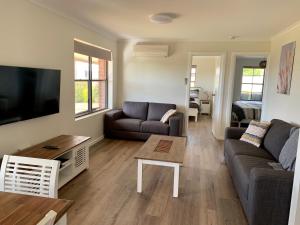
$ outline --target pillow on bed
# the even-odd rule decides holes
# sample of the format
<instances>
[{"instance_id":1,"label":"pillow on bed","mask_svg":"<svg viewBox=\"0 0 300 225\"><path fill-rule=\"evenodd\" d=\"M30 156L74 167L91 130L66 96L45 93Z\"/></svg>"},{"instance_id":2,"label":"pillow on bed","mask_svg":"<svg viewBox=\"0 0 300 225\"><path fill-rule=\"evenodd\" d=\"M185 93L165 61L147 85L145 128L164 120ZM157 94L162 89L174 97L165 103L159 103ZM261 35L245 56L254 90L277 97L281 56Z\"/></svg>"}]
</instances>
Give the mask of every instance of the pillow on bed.
<instances>
[{"instance_id":1,"label":"pillow on bed","mask_svg":"<svg viewBox=\"0 0 300 225\"><path fill-rule=\"evenodd\" d=\"M167 111L163 116L160 121L163 123L166 123L169 119L170 117L176 113L176 110L172 109L171 109Z\"/></svg>"},{"instance_id":2,"label":"pillow on bed","mask_svg":"<svg viewBox=\"0 0 300 225\"><path fill-rule=\"evenodd\" d=\"M245 132L242 136L240 140L251 144L257 147L261 147L260 146L267 131L270 125L270 122L260 122L252 120L249 125L249 126Z\"/></svg>"},{"instance_id":3,"label":"pillow on bed","mask_svg":"<svg viewBox=\"0 0 300 225\"><path fill-rule=\"evenodd\" d=\"M193 98L199 97L199 90L190 90L190 97Z\"/></svg>"}]
</instances>

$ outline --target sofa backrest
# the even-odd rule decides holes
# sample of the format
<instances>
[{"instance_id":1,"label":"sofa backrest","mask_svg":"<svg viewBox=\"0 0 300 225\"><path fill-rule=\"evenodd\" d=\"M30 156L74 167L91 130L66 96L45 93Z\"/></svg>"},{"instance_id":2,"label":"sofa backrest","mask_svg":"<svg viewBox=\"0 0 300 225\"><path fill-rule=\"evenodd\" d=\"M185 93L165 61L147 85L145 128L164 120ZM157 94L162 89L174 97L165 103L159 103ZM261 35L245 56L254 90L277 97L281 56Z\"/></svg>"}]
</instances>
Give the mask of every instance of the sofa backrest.
<instances>
[{"instance_id":1,"label":"sofa backrest","mask_svg":"<svg viewBox=\"0 0 300 225\"><path fill-rule=\"evenodd\" d=\"M137 102L125 101L123 104L123 112L126 117L137 119L145 120L147 119L148 109L149 103L147 102Z\"/></svg>"},{"instance_id":2,"label":"sofa backrest","mask_svg":"<svg viewBox=\"0 0 300 225\"><path fill-rule=\"evenodd\" d=\"M280 153L283 147L290 135L290 132L293 126L290 124L281 120L275 119L271 120L271 125L264 139L264 148L273 155L274 158L278 160L279 158Z\"/></svg>"},{"instance_id":3,"label":"sofa backrest","mask_svg":"<svg viewBox=\"0 0 300 225\"><path fill-rule=\"evenodd\" d=\"M166 112L171 109L176 109L176 105L175 104L157 103L149 103L149 106L147 120L152 121L157 121L161 120L161 119Z\"/></svg>"}]
</instances>

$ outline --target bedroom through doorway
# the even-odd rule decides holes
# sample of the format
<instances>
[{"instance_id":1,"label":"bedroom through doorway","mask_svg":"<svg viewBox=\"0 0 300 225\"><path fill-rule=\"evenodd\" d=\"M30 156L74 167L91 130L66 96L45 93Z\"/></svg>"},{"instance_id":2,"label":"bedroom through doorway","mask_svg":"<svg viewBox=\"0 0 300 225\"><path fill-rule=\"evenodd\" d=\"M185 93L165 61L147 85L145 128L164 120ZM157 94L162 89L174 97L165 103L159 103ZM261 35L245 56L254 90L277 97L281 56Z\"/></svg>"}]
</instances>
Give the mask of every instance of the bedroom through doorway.
<instances>
[{"instance_id":1,"label":"bedroom through doorway","mask_svg":"<svg viewBox=\"0 0 300 225\"><path fill-rule=\"evenodd\" d=\"M262 113L264 88L267 63L267 57L259 56L244 56L240 55L235 57L234 82L232 100L231 118L230 127L248 127L251 120L255 120L260 121Z\"/></svg>"}]
</instances>

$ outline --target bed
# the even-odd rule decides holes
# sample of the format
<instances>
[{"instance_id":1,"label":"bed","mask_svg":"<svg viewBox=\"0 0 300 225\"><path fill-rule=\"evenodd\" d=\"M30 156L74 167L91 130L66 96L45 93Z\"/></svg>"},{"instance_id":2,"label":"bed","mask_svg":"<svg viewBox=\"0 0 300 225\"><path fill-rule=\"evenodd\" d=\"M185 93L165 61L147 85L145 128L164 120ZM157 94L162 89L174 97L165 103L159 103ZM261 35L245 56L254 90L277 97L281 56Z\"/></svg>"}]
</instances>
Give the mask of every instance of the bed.
<instances>
[{"instance_id":1,"label":"bed","mask_svg":"<svg viewBox=\"0 0 300 225\"><path fill-rule=\"evenodd\" d=\"M200 100L198 99L190 99L189 106L189 108L195 108L199 110L200 110Z\"/></svg>"},{"instance_id":2,"label":"bed","mask_svg":"<svg viewBox=\"0 0 300 225\"><path fill-rule=\"evenodd\" d=\"M197 122L199 111L200 113L200 103L199 94L199 90L191 90L190 93L189 109L188 112L189 117L192 116L190 117L195 117L195 122Z\"/></svg>"},{"instance_id":3,"label":"bed","mask_svg":"<svg viewBox=\"0 0 300 225\"><path fill-rule=\"evenodd\" d=\"M252 120L256 120L260 121L261 115L262 102L260 101L235 101L232 106L232 124L237 124L240 128L242 125L246 125L247 126L250 122Z\"/></svg>"}]
</instances>

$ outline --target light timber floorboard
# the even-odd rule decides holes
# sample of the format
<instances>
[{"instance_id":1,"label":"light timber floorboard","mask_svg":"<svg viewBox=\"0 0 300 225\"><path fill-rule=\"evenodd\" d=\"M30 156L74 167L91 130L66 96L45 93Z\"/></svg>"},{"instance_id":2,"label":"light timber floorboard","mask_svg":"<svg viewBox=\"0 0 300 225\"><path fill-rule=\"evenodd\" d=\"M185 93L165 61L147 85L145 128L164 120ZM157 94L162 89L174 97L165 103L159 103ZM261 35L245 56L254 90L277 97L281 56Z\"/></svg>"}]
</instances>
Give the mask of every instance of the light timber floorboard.
<instances>
[{"instance_id":1,"label":"light timber floorboard","mask_svg":"<svg viewBox=\"0 0 300 225\"><path fill-rule=\"evenodd\" d=\"M173 178L173 169L155 166L144 166L143 179L143 194L138 194L136 189L137 175L137 162L133 157L144 142L120 140L112 140L106 139L92 148L90 156L90 168L59 190L59 197L74 200L74 204L68 212L68 224L73 225L247 225L246 220L223 158L223 142L217 141L211 133L211 119L202 115L197 122L190 121L188 132L188 140L184 165L180 170L179 198L172 198Z\"/></svg>"}]
</instances>

